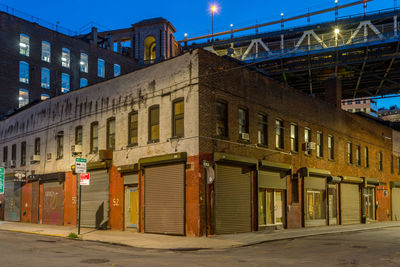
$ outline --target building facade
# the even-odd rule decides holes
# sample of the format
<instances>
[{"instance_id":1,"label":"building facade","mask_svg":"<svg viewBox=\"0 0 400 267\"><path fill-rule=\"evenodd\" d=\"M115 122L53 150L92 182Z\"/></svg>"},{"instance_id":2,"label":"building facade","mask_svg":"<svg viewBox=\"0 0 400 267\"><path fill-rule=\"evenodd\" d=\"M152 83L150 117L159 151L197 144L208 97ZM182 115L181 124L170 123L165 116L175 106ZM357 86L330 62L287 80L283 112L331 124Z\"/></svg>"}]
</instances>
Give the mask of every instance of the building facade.
<instances>
[{"instance_id":1,"label":"building facade","mask_svg":"<svg viewBox=\"0 0 400 267\"><path fill-rule=\"evenodd\" d=\"M398 106L393 106L388 109L380 109L378 112L378 117L382 119L383 120L398 123L400 123L400 108L396 107Z\"/></svg>"},{"instance_id":2,"label":"building facade","mask_svg":"<svg viewBox=\"0 0 400 267\"><path fill-rule=\"evenodd\" d=\"M367 98L359 98L355 99L352 99L342 100L342 109L352 113L361 112L374 116L377 116L377 111L378 111L377 107L377 103L373 99Z\"/></svg>"},{"instance_id":3,"label":"building facade","mask_svg":"<svg viewBox=\"0 0 400 267\"><path fill-rule=\"evenodd\" d=\"M81 225L87 227L119 229L137 228L139 232L195 236L248 232L270 228L293 228L323 225L349 224L373 221L400 220L400 133L371 118L366 118L340 110L335 104L311 97L284 86L251 69L203 50L199 49L119 77L61 95L30 107L0 122L0 154L6 170L5 220L52 224L76 225L77 219L78 176L74 171L75 158L87 158L91 185L82 186L82 210Z\"/></svg>"}]
</instances>

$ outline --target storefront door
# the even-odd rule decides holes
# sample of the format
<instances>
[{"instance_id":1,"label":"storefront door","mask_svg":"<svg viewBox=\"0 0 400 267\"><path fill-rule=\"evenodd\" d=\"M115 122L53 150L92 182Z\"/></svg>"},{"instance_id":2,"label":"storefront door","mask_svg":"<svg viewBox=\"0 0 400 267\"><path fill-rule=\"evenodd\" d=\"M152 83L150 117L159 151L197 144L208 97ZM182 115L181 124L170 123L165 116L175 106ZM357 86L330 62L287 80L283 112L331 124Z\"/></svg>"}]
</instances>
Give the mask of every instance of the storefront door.
<instances>
[{"instance_id":1,"label":"storefront door","mask_svg":"<svg viewBox=\"0 0 400 267\"><path fill-rule=\"evenodd\" d=\"M126 203L127 211L126 209L127 219L127 227L137 228L138 222L138 188L136 187L130 187L126 189Z\"/></svg>"},{"instance_id":2,"label":"storefront door","mask_svg":"<svg viewBox=\"0 0 400 267\"><path fill-rule=\"evenodd\" d=\"M328 192L328 206L329 212L328 210L329 216L329 225L336 225L337 223L337 194L336 185L329 185Z\"/></svg>"},{"instance_id":3,"label":"storefront door","mask_svg":"<svg viewBox=\"0 0 400 267\"><path fill-rule=\"evenodd\" d=\"M259 226L268 225L282 225L284 221L284 206L285 208L284 199L284 194L283 190L265 189L259 189Z\"/></svg>"},{"instance_id":4,"label":"storefront door","mask_svg":"<svg viewBox=\"0 0 400 267\"><path fill-rule=\"evenodd\" d=\"M375 194L374 189L376 188L369 187L368 188L364 188L363 198L364 210L364 215L365 215L367 220L375 220Z\"/></svg>"}]
</instances>

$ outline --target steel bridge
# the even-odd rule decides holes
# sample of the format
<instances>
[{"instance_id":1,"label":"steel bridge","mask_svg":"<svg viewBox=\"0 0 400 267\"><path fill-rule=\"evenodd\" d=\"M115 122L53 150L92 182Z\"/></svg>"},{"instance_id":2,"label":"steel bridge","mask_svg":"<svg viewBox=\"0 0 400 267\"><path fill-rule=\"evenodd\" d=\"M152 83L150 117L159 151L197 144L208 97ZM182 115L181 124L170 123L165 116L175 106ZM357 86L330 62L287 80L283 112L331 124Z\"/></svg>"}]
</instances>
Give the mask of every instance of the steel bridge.
<instances>
[{"instance_id":1,"label":"steel bridge","mask_svg":"<svg viewBox=\"0 0 400 267\"><path fill-rule=\"evenodd\" d=\"M325 80L330 76L336 74L342 81L342 99L390 95L400 93L400 47L398 14L400 14L400 9L392 8L390 9L338 18L331 22L309 25L303 27L284 29L282 20L282 29L278 31L261 33L233 38L233 32L228 31L221 34L181 40L185 50L201 47L222 56L228 56L253 66L272 78L278 80L304 92L318 96L323 94ZM214 39L214 37L230 34L227 39ZM359 1L355 4L365 3L367 1ZM203 39L199 44L193 42Z\"/></svg>"}]
</instances>

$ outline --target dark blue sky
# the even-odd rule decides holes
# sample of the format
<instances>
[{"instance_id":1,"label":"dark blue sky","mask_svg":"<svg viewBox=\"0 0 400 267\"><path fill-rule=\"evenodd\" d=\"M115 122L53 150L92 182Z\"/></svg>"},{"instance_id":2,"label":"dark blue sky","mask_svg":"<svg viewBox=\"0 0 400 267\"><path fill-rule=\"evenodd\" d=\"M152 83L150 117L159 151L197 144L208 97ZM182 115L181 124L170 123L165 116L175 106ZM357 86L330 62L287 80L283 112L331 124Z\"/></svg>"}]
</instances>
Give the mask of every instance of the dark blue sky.
<instances>
[{"instance_id":1,"label":"dark blue sky","mask_svg":"<svg viewBox=\"0 0 400 267\"><path fill-rule=\"evenodd\" d=\"M103 25L109 29L124 28L143 19L155 17L165 17L177 28L176 39L183 39L184 33L188 33L189 38L211 32L211 18L209 7L213 1L209 0L179 0L167 1L163 0L143 1L121 0L117 1L103 0L90 1L78 0L71 0L67 1L61 0L0 0L0 4L10 6L18 10L53 23L59 21L61 26L78 31L84 26L91 22ZM229 0L215 0L220 7L219 14L215 14L214 27L215 32L229 29L229 25L233 24L235 28L252 25L279 19L282 12L288 17L305 13L309 10L313 11L334 6L334 0L253 0L249 1ZM372 11L394 7L395 0L375 0L368 3L368 11ZM364 12L362 5L338 11L340 16ZM335 15L331 12L311 19L311 23L319 21L327 21L333 19ZM378 102L387 106L395 104L400 105L400 97ZM354 2L353 0L339 0L339 4ZM299 25L307 23L306 19L295 22ZM259 31L267 31L274 28L263 28ZM292 23L286 27L296 25ZM400 0L397 1L400 6Z\"/></svg>"}]
</instances>

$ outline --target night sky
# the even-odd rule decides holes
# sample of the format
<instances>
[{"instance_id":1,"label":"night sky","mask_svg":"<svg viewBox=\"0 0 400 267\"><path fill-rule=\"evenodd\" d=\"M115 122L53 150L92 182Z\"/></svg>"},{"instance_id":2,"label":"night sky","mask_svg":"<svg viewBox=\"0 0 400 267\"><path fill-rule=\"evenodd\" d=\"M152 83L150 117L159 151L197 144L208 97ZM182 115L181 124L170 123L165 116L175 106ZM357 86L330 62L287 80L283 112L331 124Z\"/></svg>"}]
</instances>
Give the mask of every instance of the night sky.
<instances>
[{"instance_id":1,"label":"night sky","mask_svg":"<svg viewBox=\"0 0 400 267\"><path fill-rule=\"evenodd\" d=\"M100 31L110 29L125 28L141 20L156 17L165 17L177 28L176 39L183 39L184 33L188 33L188 37L211 33L211 15L208 7L214 2L205 0L179 0L167 1L163 0L143 1L130 1L126 0L112 1L101 0L93 1L71 0L67 1L61 0L35 0L5 0L0 2L0 10L4 10L4 6L6 5L28 14L53 23L59 22L61 26L68 28L79 33L91 22L96 23ZM279 1L261 0L242 1L236 0L216 0L215 2L219 7L219 11L214 18L214 32L229 30L231 23L237 28L280 19L281 12L286 17L302 14L334 6L334 0L283 0ZM394 5L400 6L400 0L375 0L368 3L367 11L372 11L384 9L393 9ZM363 12L362 5L339 11L339 17ZM311 23L334 20L334 13L333 12L311 18ZM379 106L388 106L396 104L400 105L400 97L377 102ZM290 27L307 24L306 19L290 23L284 27ZM339 0L339 4L354 2L353 0ZM275 29L273 27L258 30L261 32Z\"/></svg>"}]
</instances>

